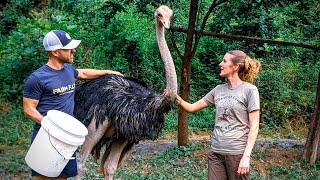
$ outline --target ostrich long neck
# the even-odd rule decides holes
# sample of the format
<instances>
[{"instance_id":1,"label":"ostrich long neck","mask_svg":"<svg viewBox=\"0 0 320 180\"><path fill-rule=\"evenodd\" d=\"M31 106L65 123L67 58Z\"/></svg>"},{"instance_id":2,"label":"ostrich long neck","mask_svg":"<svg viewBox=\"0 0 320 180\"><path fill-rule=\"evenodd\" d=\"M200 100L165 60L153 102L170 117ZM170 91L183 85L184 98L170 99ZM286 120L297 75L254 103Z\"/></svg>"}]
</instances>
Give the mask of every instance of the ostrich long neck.
<instances>
[{"instance_id":1,"label":"ostrich long neck","mask_svg":"<svg viewBox=\"0 0 320 180\"><path fill-rule=\"evenodd\" d=\"M168 93L167 95L172 98L174 98L174 94L177 93L177 80L175 68L172 57L166 42L164 34L164 26L157 21L156 30L157 40L161 56L161 58L164 64L165 69L165 73L167 82L166 89Z\"/></svg>"}]
</instances>

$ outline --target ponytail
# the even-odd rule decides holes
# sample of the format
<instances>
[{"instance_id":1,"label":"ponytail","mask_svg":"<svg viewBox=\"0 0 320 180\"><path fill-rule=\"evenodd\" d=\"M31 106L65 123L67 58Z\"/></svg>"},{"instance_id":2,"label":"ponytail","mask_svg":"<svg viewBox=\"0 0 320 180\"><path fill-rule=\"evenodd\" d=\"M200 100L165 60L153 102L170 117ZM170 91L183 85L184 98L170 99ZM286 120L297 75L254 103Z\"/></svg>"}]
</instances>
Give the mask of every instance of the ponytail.
<instances>
[{"instance_id":1,"label":"ponytail","mask_svg":"<svg viewBox=\"0 0 320 180\"><path fill-rule=\"evenodd\" d=\"M238 50L233 50L228 52L226 52L234 56L231 60L232 60L233 64L238 64L240 69L239 70L239 76L241 80L246 82L253 83L254 83L257 77L257 76L261 69L261 64L258 60L250 58L247 54L242 51Z\"/></svg>"}]
</instances>

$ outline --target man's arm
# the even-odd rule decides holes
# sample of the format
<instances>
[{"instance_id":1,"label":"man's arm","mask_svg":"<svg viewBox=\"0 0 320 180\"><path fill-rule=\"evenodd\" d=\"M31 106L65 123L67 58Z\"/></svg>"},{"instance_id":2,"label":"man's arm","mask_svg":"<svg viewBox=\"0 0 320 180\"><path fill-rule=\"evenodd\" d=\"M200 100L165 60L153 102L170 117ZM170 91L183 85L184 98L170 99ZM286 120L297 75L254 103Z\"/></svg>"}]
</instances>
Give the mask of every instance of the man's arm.
<instances>
[{"instance_id":1,"label":"man's arm","mask_svg":"<svg viewBox=\"0 0 320 180\"><path fill-rule=\"evenodd\" d=\"M116 71L109 70L105 70L89 69L77 69L78 73L78 77L76 78L81 79L87 79L87 80L91 79L95 79L102 76L109 74L113 74L123 76L120 72Z\"/></svg>"},{"instance_id":2,"label":"man's arm","mask_svg":"<svg viewBox=\"0 0 320 180\"><path fill-rule=\"evenodd\" d=\"M36 108L39 102L38 100L28 98L24 97L23 98L23 107L25 115L31 119L35 122L39 124L40 124L43 117Z\"/></svg>"}]
</instances>

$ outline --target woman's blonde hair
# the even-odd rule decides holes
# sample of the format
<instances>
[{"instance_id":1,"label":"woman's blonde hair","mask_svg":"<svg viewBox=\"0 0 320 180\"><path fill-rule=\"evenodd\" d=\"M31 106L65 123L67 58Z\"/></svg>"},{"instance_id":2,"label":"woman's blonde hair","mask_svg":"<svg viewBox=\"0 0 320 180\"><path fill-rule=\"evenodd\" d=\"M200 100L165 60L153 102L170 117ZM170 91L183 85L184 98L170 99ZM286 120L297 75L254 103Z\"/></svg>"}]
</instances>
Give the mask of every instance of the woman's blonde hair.
<instances>
[{"instance_id":1,"label":"woman's blonde hair","mask_svg":"<svg viewBox=\"0 0 320 180\"><path fill-rule=\"evenodd\" d=\"M239 71L239 76L241 80L246 82L253 83L254 83L257 77L257 76L261 69L261 64L258 60L250 58L247 54L240 50L233 50L226 52L234 56L231 59L232 63L236 65L238 64L240 68Z\"/></svg>"}]
</instances>

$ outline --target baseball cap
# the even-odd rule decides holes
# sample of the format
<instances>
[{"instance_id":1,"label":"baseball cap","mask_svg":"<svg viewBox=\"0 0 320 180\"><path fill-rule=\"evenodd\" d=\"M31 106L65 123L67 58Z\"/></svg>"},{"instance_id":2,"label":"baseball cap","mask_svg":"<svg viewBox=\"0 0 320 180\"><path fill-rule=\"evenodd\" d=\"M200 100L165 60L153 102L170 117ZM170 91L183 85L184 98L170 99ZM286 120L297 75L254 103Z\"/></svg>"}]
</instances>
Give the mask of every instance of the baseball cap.
<instances>
[{"instance_id":1,"label":"baseball cap","mask_svg":"<svg viewBox=\"0 0 320 180\"><path fill-rule=\"evenodd\" d=\"M46 51L53 51L59 49L75 49L80 44L81 40L77 40L71 39L70 35L64 31L60 30L52 30L46 34L43 40L43 45Z\"/></svg>"}]
</instances>

